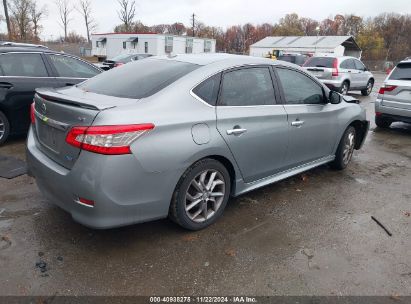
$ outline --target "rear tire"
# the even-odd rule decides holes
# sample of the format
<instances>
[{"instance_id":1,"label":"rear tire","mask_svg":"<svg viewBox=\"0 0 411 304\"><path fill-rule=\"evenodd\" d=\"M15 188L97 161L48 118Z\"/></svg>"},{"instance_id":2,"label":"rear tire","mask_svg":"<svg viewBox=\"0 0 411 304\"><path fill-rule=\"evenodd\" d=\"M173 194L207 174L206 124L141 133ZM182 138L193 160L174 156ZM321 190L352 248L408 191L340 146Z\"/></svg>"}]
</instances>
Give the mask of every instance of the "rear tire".
<instances>
[{"instance_id":1,"label":"rear tire","mask_svg":"<svg viewBox=\"0 0 411 304\"><path fill-rule=\"evenodd\" d=\"M391 126L392 122L393 121L388 120L378 116L375 117L375 122L377 126L377 127L382 128L389 128Z\"/></svg>"},{"instance_id":2,"label":"rear tire","mask_svg":"<svg viewBox=\"0 0 411 304\"><path fill-rule=\"evenodd\" d=\"M10 133L10 125L8 120L4 113L0 111L0 145L2 145L7 139Z\"/></svg>"},{"instance_id":3,"label":"rear tire","mask_svg":"<svg viewBox=\"0 0 411 304\"><path fill-rule=\"evenodd\" d=\"M343 95L347 95L349 90L349 88L350 86L348 81L344 81L340 88L339 93L341 93Z\"/></svg>"},{"instance_id":4,"label":"rear tire","mask_svg":"<svg viewBox=\"0 0 411 304\"><path fill-rule=\"evenodd\" d=\"M335 160L331 163L331 167L337 170L342 170L346 168L350 162L355 148L356 138L356 130L353 126L349 126L346 130L340 141L339 145L337 149L336 156Z\"/></svg>"},{"instance_id":5,"label":"rear tire","mask_svg":"<svg viewBox=\"0 0 411 304\"><path fill-rule=\"evenodd\" d=\"M177 185L173 195L169 211L169 218L176 223L186 229L194 231L200 230L205 228L216 222L223 212L229 199L231 188L231 182L229 173L223 164L213 159L205 159L199 161L186 170L186 171L180 179Z\"/></svg>"},{"instance_id":6,"label":"rear tire","mask_svg":"<svg viewBox=\"0 0 411 304\"><path fill-rule=\"evenodd\" d=\"M371 93L374 86L374 82L371 80L369 80L367 84L367 87L363 90L361 90L361 94L364 96L369 96Z\"/></svg>"}]
</instances>

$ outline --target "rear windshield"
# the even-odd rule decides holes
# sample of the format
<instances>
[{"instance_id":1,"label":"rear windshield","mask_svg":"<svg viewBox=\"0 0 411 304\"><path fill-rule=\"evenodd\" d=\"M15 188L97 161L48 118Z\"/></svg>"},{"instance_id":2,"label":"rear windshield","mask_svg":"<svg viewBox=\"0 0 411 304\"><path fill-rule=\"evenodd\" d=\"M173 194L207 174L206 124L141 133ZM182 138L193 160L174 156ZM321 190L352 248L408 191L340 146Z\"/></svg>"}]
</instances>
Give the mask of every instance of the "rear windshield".
<instances>
[{"instance_id":1,"label":"rear windshield","mask_svg":"<svg viewBox=\"0 0 411 304\"><path fill-rule=\"evenodd\" d=\"M393 71L389 79L392 80L411 80L411 63L401 63L397 65L397 66Z\"/></svg>"},{"instance_id":2,"label":"rear windshield","mask_svg":"<svg viewBox=\"0 0 411 304\"><path fill-rule=\"evenodd\" d=\"M111 70L103 73L82 83L78 87L90 92L117 97L141 99L150 96L158 92L182 77L193 71L199 67L198 65L183 62L154 59L147 59L145 60L137 61Z\"/></svg>"},{"instance_id":3,"label":"rear windshield","mask_svg":"<svg viewBox=\"0 0 411 304\"><path fill-rule=\"evenodd\" d=\"M296 61L296 56L295 56L283 55L285 56L280 56L279 55L278 60L287 61L285 62L295 63Z\"/></svg>"},{"instance_id":4,"label":"rear windshield","mask_svg":"<svg viewBox=\"0 0 411 304\"><path fill-rule=\"evenodd\" d=\"M310 57L304 65L304 67L318 67L329 68L333 68L333 66L334 58L330 57Z\"/></svg>"}]
</instances>

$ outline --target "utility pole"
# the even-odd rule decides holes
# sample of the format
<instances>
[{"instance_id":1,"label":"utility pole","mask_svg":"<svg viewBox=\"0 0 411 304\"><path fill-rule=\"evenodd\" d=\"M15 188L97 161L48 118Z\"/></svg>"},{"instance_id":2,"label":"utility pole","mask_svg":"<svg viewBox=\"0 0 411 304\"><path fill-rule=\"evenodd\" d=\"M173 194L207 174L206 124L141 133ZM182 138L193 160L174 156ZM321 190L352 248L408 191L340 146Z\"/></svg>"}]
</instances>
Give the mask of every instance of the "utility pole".
<instances>
[{"instance_id":1,"label":"utility pole","mask_svg":"<svg viewBox=\"0 0 411 304\"><path fill-rule=\"evenodd\" d=\"M195 37L195 18L196 16L193 12L192 19L192 36Z\"/></svg>"},{"instance_id":2,"label":"utility pole","mask_svg":"<svg viewBox=\"0 0 411 304\"><path fill-rule=\"evenodd\" d=\"M8 12L7 0L3 0L4 10L6 21L7 25L8 35L9 40L11 40L11 36L10 21L9 17Z\"/></svg>"}]
</instances>

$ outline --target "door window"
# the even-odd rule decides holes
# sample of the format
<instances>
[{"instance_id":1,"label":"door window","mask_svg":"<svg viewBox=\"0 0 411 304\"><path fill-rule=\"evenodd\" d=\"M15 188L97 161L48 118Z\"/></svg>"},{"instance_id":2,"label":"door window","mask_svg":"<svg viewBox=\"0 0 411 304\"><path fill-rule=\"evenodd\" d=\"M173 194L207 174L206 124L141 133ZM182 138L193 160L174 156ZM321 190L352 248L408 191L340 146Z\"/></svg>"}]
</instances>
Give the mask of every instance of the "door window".
<instances>
[{"instance_id":1,"label":"door window","mask_svg":"<svg viewBox=\"0 0 411 304\"><path fill-rule=\"evenodd\" d=\"M223 79L223 85L220 99L220 105L225 106L246 106L269 105L275 104L275 99L274 90L269 68L247 68L245 69L237 70L225 73Z\"/></svg>"},{"instance_id":2,"label":"door window","mask_svg":"<svg viewBox=\"0 0 411 304\"><path fill-rule=\"evenodd\" d=\"M343 69L347 69L352 70L356 69L356 67L354 61L352 59L348 59L344 61L343 61L340 66Z\"/></svg>"},{"instance_id":3,"label":"door window","mask_svg":"<svg viewBox=\"0 0 411 304\"><path fill-rule=\"evenodd\" d=\"M365 67L361 62L357 60L353 60L355 64L356 69L361 71L365 71Z\"/></svg>"},{"instance_id":4,"label":"door window","mask_svg":"<svg viewBox=\"0 0 411 304\"><path fill-rule=\"evenodd\" d=\"M88 64L74 58L66 56L58 55L49 55L49 57L58 74L58 76L62 77L73 78L90 78L100 73L99 71Z\"/></svg>"},{"instance_id":5,"label":"door window","mask_svg":"<svg viewBox=\"0 0 411 304\"><path fill-rule=\"evenodd\" d=\"M40 54L9 53L0 56L0 65L3 76L12 76L35 77L48 77L48 74L42 58Z\"/></svg>"},{"instance_id":6,"label":"door window","mask_svg":"<svg viewBox=\"0 0 411 304\"><path fill-rule=\"evenodd\" d=\"M286 104L320 104L324 103L324 98L323 89L317 83L307 76L299 72L292 70L288 69L278 68L277 71L283 90L285 98Z\"/></svg>"}]
</instances>

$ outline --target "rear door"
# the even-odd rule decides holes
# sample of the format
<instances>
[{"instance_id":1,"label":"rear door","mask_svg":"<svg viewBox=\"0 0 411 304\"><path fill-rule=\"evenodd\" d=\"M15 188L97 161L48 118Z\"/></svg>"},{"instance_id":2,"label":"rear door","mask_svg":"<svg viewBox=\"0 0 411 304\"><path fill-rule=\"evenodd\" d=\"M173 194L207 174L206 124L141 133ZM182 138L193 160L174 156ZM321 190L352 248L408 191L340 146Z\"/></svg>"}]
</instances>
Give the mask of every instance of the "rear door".
<instances>
[{"instance_id":1,"label":"rear door","mask_svg":"<svg viewBox=\"0 0 411 304\"><path fill-rule=\"evenodd\" d=\"M380 96L382 96L382 105L384 106L407 110L411 112L411 62L407 62L398 64L389 77L385 84L386 87L389 87L389 90L384 90L384 94Z\"/></svg>"},{"instance_id":2,"label":"rear door","mask_svg":"<svg viewBox=\"0 0 411 304\"><path fill-rule=\"evenodd\" d=\"M60 87L71 86L75 85L99 74L101 71L93 65L81 60L74 57L62 54L47 54L46 56L56 76L56 81Z\"/></svg>"},{"instance_id":3,"label":"rear door","mask_svg":"<svg viewBox=\"0 0 411 304\"><path fill-rule=\"evenodd\" d=\"M351 81L350 86L351 89L357 89L361 87L361 77L360 72L355 65L355 63L354 59L348 59L347 62L348 67L347 71L349 75L350 81Z\"/></svg>"},{"instance_id":4,"label":"rear door","mask_svg":"<svg viewBox=\"0 0 411 304\"><path fill-rule=\"evenodd\" d=\"M20 52L16 53L4 53L0 55L0 106L2 110L6 112L11 125L11 129L12 133L21 133L27 131L30 121L29 113L31 104L33 100L35 89L41 87L54 87L57 85L55 80L50 76L50 72L46 65L43 57L41 53L29 53Z\"/></svg>"},{"instance_id":5,"label":"rear door","mask_svg":"<svg viewBox=\"0 0 411 304\"><path fill-rule=\"evenodd\" d=\"M312 78L302 72L293 69L282 67L275 68L281 86L283 98L285 102L284 106L288 115L289 137L287 156L285 163L288 167L295 167L333 154L337 128L333 127L337 118L336 107L328 103L324 93L323 87Z\"/></svg>"},{"instance_id":6,"label":"rear door","mask_svg":"<svg viewBox=\"0 0 411 304\"><path fill-rule=\"evenodd\" d=\"M354 63L355 63L356 69L358 72L358 82L359 80L358 86L361 88L366 88L369 78L369 76L367 72L366 73L366 68L362 62L356 59L353 59Z\"/></svg>"},{"instance_id":7,"label":"rear door","mask_svg":"<svg viewBox=\"0 0 411 304\"><path fill-rule=\"evenodd\" d=\"M273 75L270 67L264 66L260 67L244 67L228 71L223 74L222 83L217 109L217 127L219 132L224 139L232 153L241 171L245 182L248 183L271 175L282 170L287 149L288 135L288 129L287 116L283 106L277 100L272 79Z\"/></svg>"}]
</instances>

